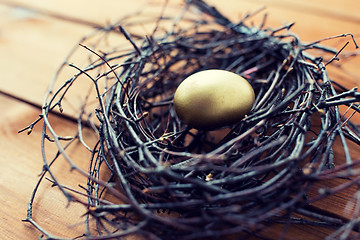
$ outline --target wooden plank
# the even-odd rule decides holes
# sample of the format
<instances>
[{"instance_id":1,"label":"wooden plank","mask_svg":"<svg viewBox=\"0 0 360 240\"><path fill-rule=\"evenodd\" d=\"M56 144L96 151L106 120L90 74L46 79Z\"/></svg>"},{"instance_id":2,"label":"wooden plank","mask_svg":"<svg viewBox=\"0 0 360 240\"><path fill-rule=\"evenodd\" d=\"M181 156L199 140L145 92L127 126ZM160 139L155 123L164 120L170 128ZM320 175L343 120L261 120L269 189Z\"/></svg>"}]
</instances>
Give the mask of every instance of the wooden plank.
<instances>
[{"instance_id":1,"label":"wooden plank","mask_svg":"<svg viewBox=\"0 0 360 240\"><path fill-rule=\"evenodd\" d=\"M305 41L313 41L322 38L343 33L352 32L355 34L360 34L358 27L360 23L358 20L350 21L346 18L341 18L342 15L352 18L357 19L360 17L356 10L359 5L359 1L350 0L340 1L313 1L309 0L303 1L297 0L293 1L279 0L272 1L264 0L256 0L234 1L228 4L222 4L214 0L209 0L208 2L219 8L223 12L232 18L234 21L243 18L245 14L255 12L263 7L266 8L253 17L248 20L257 23L263 20L262 19L264 13L268 14L267 20L270 26L276 27L286 23L296 22L292 29L292 31L301 37ZM349 12L349 8L353 8L353 10Z\"/></svg>"},{"instance_id":2,"label":"wooden plank","mask_svg":"<svg viewBox=\"0 0 360 240\"><path fill-rule=\"evenodd\" d=\"M50 80L68 52L77 41L91 30L90 28L54 20L26 10L0 6L0 27L1 31L0 40L0 51L2 55L0 66L0 70L2 74L0 91L7 93L37 104L42 104L44 94Z\"/></svg>"},{"instance_id":3,"label":"wooden plank","mask_svg":"<svg viewBox=\"0 0 360 240\"><path fill-rule=\"evenodd\" d=\"M129 14L133 14L137 12L145 14L150 14L145 10L151 5L153 5L153 1L141 0L125 0L119 1L115 0L97 1L91 1L81 0L77 1L65 0L44 1L38 0L31 1L21 0L12 1L0 0L0 4L2 4L16 8L20 8L31 9L39 14L51 16L72 22L77 22L84 25L106 25L115 21L117 21L121 18Z\"/></svg>"},{"instance_id":4,"label":"wooden plank","mask_svg":"<svg viewBox=\"0 0 360 240\"><path fill-rule=\"evenodd\" d=\"M26 218L26 211L28 202L39 175L42 169L42 157L40 149L40 144L41 124L33 129L32 135L18 134L17 131L26 125L30 119L35 119L41 110L18 101L12 100L6 96L0 95L0 108L2 109L1 120L0 133L2 141L0 143L0 164L2 167L2 172L0 176L0 200L2 203L0 210L0 236L4 239L25 239L37 239L41 234L27 223L21 221ZM58 190L57 188L51 188L51 182L44 181L44 183L40 188L34 204L34 218L40 221L44 227L50 229L50 233L65 237L76 236L83 232L83 225L75 225L83 220L82 215L86 210L78 204L72 203L67 207L67 201ZM86 185L86 179L75 171L70 173L70 166L63 160L59 159L56 163L54 170L61 182L67 185L78 188L76 184L82 184ZM80 167L87 169L90 153L76 148L70 155ZM53 117L54 126L61 126L62 130L64 134L73 134L76 124L57 117ZM53 144L46 149L51 152L56 153L57 149ZM87 141L96 140L87 134Z\"/></svg>"},{"instance_id":5,"label":"wooden plank","mask_svg":"<svg viewBox=\"0 0 360 240\"><path fill-rule=\"evenodd\" d=\"M74 24L68 21L74 18L103 25L108 20L112 21L140 7L143 1L133 1L137 4L127 4L117 1L112 1L108 4L96 5L99 3L86 4L82 1L75 3L71 1L53 1L44 3L43 1L20 1L15 3L36 9L43 9L39 12L23 8L6 5L7 1L2 1L0 20L1 33L0 38L0 50L3 56L0 60L0 70L2 74L0 90L36 104L42 104L46 87L56 70L72 47L77 43L80 38L93 31L83 23ZM239 20L247 12L252 12L262 6L268 6L264 13L268 12L268 26L279 27L285 22L296 22L293 31L306 41L313 41L325 37L348 32L358 33L359 24L340 19L314 15L314 12L300 12L295 8L284 9L278 1L274 5L266 1L234 1L228 4L221 4L215 1L209 1L234 20ZM345 78L347 87L357 86L360 74L360 69L357 67L360 61L359 57L342 66L354 76ZM338 48L342 47L346 39L329 42L329 44ZM261 13L247 21L261 22L263 13ZM46 10L57 14L58 18L46 16ZM75 96L70 102L78 101L80 96ZM59 21L59 16L71 19ZM353 49L353 45L349 44L348 50ZM73 75L72 71L64 79ZM84 86L78 91L83 92ZM82 55L87 57L88 53ZM144 30L144 37L147 32ZM149 11L149 14L155 12Z\"/></svg>"},{"instance_id":6,"label":"wooden plank","mask_svg":"<svg viewBox=\"0 0 360 240\"><path fill-rule=\"evenodd\" d=\"M29 2L24 0L16 3L37 9L50 11L60 15L51 17L44 12L36 12L17 7L4 4L5 1L0 1L0 50L2 54L0 61L0 70L2 74L0 90L30 102L41 105L44 93L49 81L69 50L83 36L93 30L88 25L95 24L104 24L108 21L114 21L126 12L130 11L131 6L140 6L142 1L131 1L134 5L118 1L109 1L107 5L90 2L83 0L75 2L66 0L46 1L36 0ZM4 236L8 239L20 239L24 236L34 239L40 236L39 232L20 221L25 218L26 205L41 168L41 155L39 146L40 128L36 128L30 136L18 135L15 133L38 115L41 111L0 95L1 118L3 123L0 129L1 138L7 140L0 143L0 163L7 168L0 177L0 199L5 205L0 211L1 216L7 216L1 219L0 236ZM312 41L320 38L347 32L352 32L358 35L359 23L355 20L343 19L330 16L334 13L348 13L353 19L357 19L358 1L346 1L339 3L324 1L302 1L296 0L297 7L293 7L284 1L230 1L226 4L213 0L214 4L221 10L235 20L241 18L246 11L254 11L263 5L267 5L268 23L276 27L288 22L296 21L293 31L307 41ZM46 183L40 191L39 198L36 202L39 209L35 216L39 220L55 234L73 237L82 233L82 226L69 226L82 220L78 217L85 211L82 207L72 205L66 209L66 199L54 188L50 188L51 183ZM343 192L318 205L327 209L334 213L350 218L352 212L348 210L348 199L353 193L354 188L349 192ZM83 178L75 173L70 176L68 163L59 160L57 167L62 180L66 184L73 186L80 182L84 183ZM344 67L354 74L353 82L345 83L351 86L358 85L360 73L358 57ZM73 133L74 124L55 117L55 127L64 128L64 134ZM322 238L328 231L317 234L317 229L295 229L295 235L304 236L306 232L316 239ZM80 153L74 152L72 156L85 168L87 163L82 161L88 157L86 152ZM72 94L75 99L79 99L82 95L84 87L80 84ZM262 13L248 20L258 24L262 19ZM345 40L328 42L333 46L341 47ZM326 14L315 15L317 9L323 6ZM64 80L74 72L70 71L64 73ZM75 24L70 22L76 18L82 20ZM340 182L335 182L324 186L332 187ZM312 11L304 11L311 7L316 9ZM339 154L338 160L342 161L343 157ZM51 151L57 151L52 147Z\"/></svg>"},{"instance_id":7,"label":"wooden plank","mask_svg":"<svg viewBox=\"0 0 360 240\"><path fill-rule=\"evenodd\" d=\"M337 18L338 20L357 23L360 23L360 16L357 10L360 3L356 0L345 0L341 1L331 0L321 0L317 1L305 0L294 0L290 1L282 0L253 0L252 2L259 4L269 5L280 9L289 10L293 9L299 12L306 13L310 13L314 15L320 15L326 18Z\"/></svg>"},{"instance_id":8,"label":"wooden plank","mask_svg":"<svg viewBox=\"0 0 360 240\"><path fill-rule=\"evenodd\" d=\"M1 117L2 123L0 130L1 137L7 141L0 141L0 164L6 169L0 176L0 199L4 206L0 210L0 215L5 217L0 218L0 235L5 239L20 239L25 236L29 239L37 239L41 234L27 223L20 221L26 218L26 207L42 167L42 158L40 148L41 122L28 137L26 134L17 134L18 130L25 126L29 120L35 119L40 112L40 109L29 106L21 102L13 100L0 94L0 108L4 111ZM34 206L34 217L40 225L54 235L62 237L75 237L80 235L84 232L83 215L86 209L81 204L71 203L68 207L66 198L62 195L56 187L52 188L50 182L45 181L40 188ZM69 164L63 159L58 159L53 169L60 182L67 186L80 190L77 184L86 185L86 179L78 173L69 171ZM304 238L313 240L322 239L332 232L332 229L309 227L298 225L292 225L284 239L297 239ZM55 130L65 136L74 134L76 124L52 115L51 120ZM89 156L89 152L75 148L68 151L75 163L83 169L87 168ZM283 227L279 225L266 230L267 235L261 234L267 238L277 239ZM338 202L330 201L325 205L336 213L341 213L342 208L335 208L346 204L346 199ZM92 135L85 135L89 145L93 145L97 138ZM56 153L57 149L52 143L47 149L50 153Z\"/></svg>"},{"instance_id":9,"label":"wooden plank","mask_svg":"<svg viewBox=\"0 0 360 240\"><path fill-rule=\"evenodd\" d=\"M81 68L88 65L90 52L78 46L79 41L86 35L93 33L95 30L87 25L75 24L67 21L63 21L34 12L30 10L10 7L0 5L0 27L1 31L0 38L0 51L3 55L0 59L0 70L2 73L0 91L33 104L41 106L49 85L53 77L73 47L78 47L78 53L73 55L69 62L74 62L77 66ZM80 108L83 104L85 96L92 85L91 79L84 78L77 81L68 96L64 101L64 108L67 114L73 116L77 116ZM56 89L78 72L75 68L66 67L59 77L59 82L53 87ZM116 37L111 38L119 44L126 41L124 37L120 34Z\"/></svg>"},{"instance_id":10,"label":"wooden plank","mask_svg":"<svg viewBox=\"0 0 360 240\"><path fill-rule=\"evenodd\" d=\"M263 7L267 8L256 17L251 19L251 21L259 21L262 17L263 13L268 13L268 22L275 27L284 23L296 22L293 31L306 41L313 41L317 39L339 34L351 32L355 34L360 34L358 27L360 23L360 16L357 10L360 4L357 0L331 1L314 1L308 0L304 1L298 0L293 1L279 0L272 1L262 0L228 1L226 5L225 3L213 0L206 1L216 7L227 16L235 21L241 19L247 13L254 12ZM49 2L44 2L40 0L31 1L21 0L16 1L0 1L0 3L7 4L14 6L23 6L27 8L31 8L45 14L72 19L100 25L115 21L128 14L134 12L138 12L145 15L156 13L152 7L155 5L161 7L164 1L146 1L142 0L132 1L123 1L109 0L105 3L94 2L90 2L83 0L74 2L68 0L62 1L58 0ZM169 5L173 7L181 4L182 0L172 0ZM157 8L158 11L162 8Z\"/></svg>"},{"instance_id":11,"label":"wooden plank","mask_svg":"<svg viewBox=\"0 0 360 240\"><path fill-rule=\"evenodd\" d=\"M48 85L56 72L61 65L72 48L76 46L83 37L87 36L95 31L90 25L80 21L73 24L67 15L63 18L24 7L3 4L2 6L0 1L0 27L1 31L0 40L0 51L3 57L0 60L0 70L2 73L0 91L36 105L42 105L44 96L47 90ZM78 80L66 99L64 108L67 114L73 116L77 116L80 108L83 104L84 98L92 85L91 80L84 78L82 80ZM69 61L81 68L88 65L90 52L78 46L78 51ZM117 35L113 34L102 46L98 46L96 50L106 51L106 44L111 48L128 42L122 34ZM56 89L77 72L74 68L67 67L58 78L60 79L58 84L53 88ZM124 8L118 7L124 10L123 14L134 11L129 10L137 6L131 4ZM100 11L104 20L110 13ZM140 24L141 30L145 37L146 32L145 27ZM61 6L67 8L66 4L59 4L59 14L61 15ZM93 11L99 12L96 6L88 5L88 7L92 7ZM120 17L116 9L117 14L113 13L112 17L119 19ZM151 15L151 19L157 16L146 13ZM103 5L103 8L110 9L114 10ZM138 0L138 5L142 2ZM70 0L66 3L71 4Z\"/></svg>"},{"instance_id":12,"label":"wooden plank","mask_svg":"<svg viewBox=\"0 0 360 240\"><path fill-rule=\"evenodd\" d=\"M290 2L285 0L255 0L233 1L221 2L213 0L207 0L207 2L215 6L221 11L225 13L236 13L230 17L235 19L246 12L257 9L265 5L270 12L276 9L283 11L283 14L271 16L273 18L282 21L288 21L292 19L301 22L308 22L307 15L321 15L322 18L337 18L337 20L356 23L360 23L360 16L358 12L359 1L355 0L342 0L344 1L328 0L315 1L307 0L294 0ZM105 24L108 22L116 21L120 17L132 12L138 11L145 15L151 5L163 5L165 1L159 0L146 1L144 0L138 0L134 1L130 0L119 1L113 0L109 0L102 2L79 0L75 2L68 0L61 1L61 0L48 1L34 0L30 2L25 0L9 1L1 0L0 3L16 6L24 6L33 8L42 12L55 13L67 17L97 24ZM184 1L178 0L171 0L168 5L177 5ZM301 18L295 17L291 13L295 11L303 15Z\"/></svg>"},{"instance_id":13,"label":"wooden plank","mask_svg":"<svg viewBox=\"0 0 360 240\"><path fill-rule=\"evenodd\" d=\"M352 33L359 44L360 42L360 15L356 9L360 9L360 2L355 0L337 1L314 1L308 0L304 1L298 0L293 1L279 0L274 1L262 0L257 0L235 1L230 4L220 4L214 0L207 1L217 6L235 21L242 19L246 13L254 13L262 7L266 8L249 19L247 23L259 26L263 19L264 14L267 14L266 26L276 28L291 23L295 23L290 31L298 36L305 43L343 34ZM359 50L355 48L350 36L322 42L325 45L340 50L348 40L350 43L345 49L343 54L339 56L341 65L341 68L337 67L328 66L328 71L331 77L345 86L349 88L359 86L360 78L360 70L359 66L360 62ZM345 57L356 50L358 54L350 59ZM322 56L324 53L314 52L315 56Z\"/></svg>"}]
</instances>

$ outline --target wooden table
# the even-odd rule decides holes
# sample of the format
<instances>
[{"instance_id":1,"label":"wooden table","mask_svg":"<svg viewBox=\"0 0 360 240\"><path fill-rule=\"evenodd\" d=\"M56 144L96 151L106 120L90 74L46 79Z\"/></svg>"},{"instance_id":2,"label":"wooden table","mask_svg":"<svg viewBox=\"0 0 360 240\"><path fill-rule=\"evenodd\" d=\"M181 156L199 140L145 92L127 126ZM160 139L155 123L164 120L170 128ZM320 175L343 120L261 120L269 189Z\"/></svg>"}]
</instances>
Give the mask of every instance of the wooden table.
<instances>
[{"instance_id":1,"label":"wooden table","mask_svg":"<svg viewBox=\"0 0 360 240\"><path fill-rule=\"evenodd\" d=\"M40 114L44 95L50 80L66 55L82 36L92 31L93 27L105 25L135 10L142 9L150 1L142 0L112 0L98 1L76 0L30 1L22 0L12 1L0 0L0 68L1 76L0 97L1 117L0 133L1 137L0 148L0 164L1 168L0 181L0 239L37 239L42 234L29 224L21 221L26 218L27 204L42 168L42 158L40 148L41 127L35 127L31 135L18 134L18 130L28 125ZM360 2L356 0L337 1L333 0L295 0L291 1L281 0L231 0L219 1L211 0L210 2L226 15L235 20L239 20L245 13L255 11L263 6L268 7L263 11L268 13L267 25L272 26L280 26L285 23L296 22L292 30L305 41L313 41L330 36L352 32L360 44ZM84 209L76 204L67 205L66 199L57 191L52 188L50 182L39 190L35 206L37 210L34 217L55 235L66 237L76 237L82 230L81 219ZM352 213L347 209L349 196L345 193L339 197L331 199L320 207L346 217ZM360 57L344 64L344 69L352 74L341 79L345 86L358 86L360 81ZM70 166L65 161L57 163L58 174L70 185L79 183L86 184L78 173L70 173ZM322 239L325 234L313 227L294 230L296 239ZM76 123L70 120L54 115L52 119L63 127L65 132L70 132ZM88 152L75 152L74 157L86 170ZM340 48L345 40L327 41L330 46ZM248 21L260 22L263 14L261 14ZM353 50L354 46L350 44L347 50ZM331 74L338 74L334 69Z\"/></svg>"}]
</instances>

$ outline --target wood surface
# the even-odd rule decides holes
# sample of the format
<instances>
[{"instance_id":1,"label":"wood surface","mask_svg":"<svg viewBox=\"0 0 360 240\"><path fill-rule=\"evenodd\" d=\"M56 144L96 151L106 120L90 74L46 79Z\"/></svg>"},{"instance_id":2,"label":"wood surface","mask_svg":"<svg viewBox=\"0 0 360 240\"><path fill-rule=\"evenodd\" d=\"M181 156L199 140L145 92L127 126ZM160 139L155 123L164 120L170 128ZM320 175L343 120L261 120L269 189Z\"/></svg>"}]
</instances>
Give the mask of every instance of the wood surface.
<instances>
[{"instance_id":1,"label":"wood surface","mask_svg":"<svg viewBox=\"0 0 360 240\"><path fill-rule=\"evenodd\" d=\"M44 96L51 79L71 48L85 35L90 33L97 26L103 26L136 11L143 11L155 1L137 0L107 0L103 1L73 0L32 1L24 0L10 1L0 0L0 103L1 115L0 136L0 164L1 168L0 181L0 239L37 239L42 235L34 227L22 221L26 216L27 205L43 165L40 145L41 125L37 126L30 135L18 134L18 130L28 125L40 114ZM228 0L222 1L210 0L208 1L233 20L239 20L247 14L266 7L261 13L267 13L267 25L277 27L287 23L296 22L292 30L304 41L310 42L330 36L346 33L352 33L360 44L360 2L356 0L337 1L333 0L240 0ZM84 231L81 216L85 210L81 205L72 203L68 207L66 198L48 182L39 189L35 206L37 210L34 217L55 235L64 237L76 237ZM318 203L318 207L349 219L352 214L350 200L356 189L341 192L325 201ZM333 76L340 76L341 83L348 87L358 86L360 81L360 57L354 57L349 61L345 61L341 67L348 73L344 75L335 67L328 70ZM70 166L64 161L57 161L55 170L64 184L76 187L77 184L87 184L78 173L70 172ZM313 227L292 229L292 239L323 239L330 231ZM72 134L76 122L54 115L52 117L54 125L61 125L64 134ZM86 170L89 152L72 149L72 158ZM341 48L349 38L326 41L329 46ZM268 237L276 239L280 230L275 227L268 230ZM259 24L262 19L262 14L258 14L247 21ZM359 148L353 147L352 154L360 156ZM344 159L340 150L336 155L339 162ZM74 96L74 102L83 93L79 90ZM87 141L93 141L95 137L88 134ZM345 51L355 50L352 43ZM49 151L58 151L54 146L49 146Z\"/></svg>"}]
</instances>

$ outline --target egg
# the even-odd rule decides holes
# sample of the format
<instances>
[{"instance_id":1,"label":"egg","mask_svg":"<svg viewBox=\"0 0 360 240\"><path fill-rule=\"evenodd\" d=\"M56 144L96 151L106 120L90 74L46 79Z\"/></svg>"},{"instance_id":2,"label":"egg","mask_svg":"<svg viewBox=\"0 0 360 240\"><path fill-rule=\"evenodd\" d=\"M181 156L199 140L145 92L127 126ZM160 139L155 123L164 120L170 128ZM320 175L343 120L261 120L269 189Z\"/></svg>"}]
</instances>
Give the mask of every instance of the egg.
<instances>
[{"instance_id":1,"label":"egg","mask_svg":"<svg viewBox=\"0 0 360 240\"><path fill-rule=\"evenodd\" d=\"M251 109L255 100L254 90L247 80L235 73L229 71L214 69L197 72L191 75L181 82L175 92L173 101L175 111L179 119L186 124L194 128L201 130L211 130L233 124L241 120Z\"/></svg>"}]
</instances>

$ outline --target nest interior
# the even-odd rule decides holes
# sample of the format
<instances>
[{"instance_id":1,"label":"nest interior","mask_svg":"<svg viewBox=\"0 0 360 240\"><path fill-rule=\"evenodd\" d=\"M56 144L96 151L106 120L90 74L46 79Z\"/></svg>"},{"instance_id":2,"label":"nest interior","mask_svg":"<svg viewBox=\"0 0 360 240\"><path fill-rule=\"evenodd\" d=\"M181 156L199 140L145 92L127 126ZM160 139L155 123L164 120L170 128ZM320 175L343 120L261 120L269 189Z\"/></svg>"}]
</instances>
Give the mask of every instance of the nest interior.
<instances>
[{"instance_id":1,"label":"nest interior","mask_svg":"<svg viewBox=\"0 0 360 240\"><path fill-rule=\"evenodd\" d=\"M338 57L338 52L323 46L318 42L304 44L296 35L289 31L291 24L274 29L246 25L246 19L238 23L233 23L214 8L201 1L188 1L180 15L172 20L173 28L163 30L160 23L170 20L164 17L157 19L157 28L153 35L136 38L124 25L116 24L106 29L98 30L102 33L118 32L127 38L132 48L126 52L99 53L83 45L96 60L63 85L50 99L44 107L42 117L46 118L58 103L57 98L63 99L71 85L80 76L92 78L97 94L96 123L79 122L93 126L100 138L92 150L92 165L88 174L88 216L98 222L96 234L88 231L87 235L98 235L98 239L134 234L155 239L193 239L238 234L235 236L260 236L262 230L275 223L288 224L305 224L334 229L333 236L344 232L346 228L358 229L353 221L335 217L328 213L315 210L312 204L336 192L330 189L326 192L314 192L311 187L318 182L341 177L349 177L342 189L358 184L358 161L349 150L349 146L358 145L360 141L358 126L350 121L351 116L359 113L358 103L360 95L356 89L346 89L328 77L326 66ZM222 69L234 72L247 79L254 89L256 97L255 103L250 113L235 125L212 131L200 131L183 124L176 115L172 100L177 86L190 74L207 69ZM337 164L333 149L334 144L343 145L345 161ZM101 194L105 189L117 196L122 203L103 202ZM333 56L326 61L322 58L313 56L306 51L315 48ZM98 174L100 168L111 172L108 182L104 185ZM107 70L95 78L87 75L88 71L97 67ZM97 83L106 78L113 82L101 91ZM195 11L190 19L186 13ZM55 133L54 139L62 140ZM337 37L352 37L346 34ZM347 112L340 111L342 106ZM45 131L43 137L48 139Z\"/></svg>"}]
</instances>

